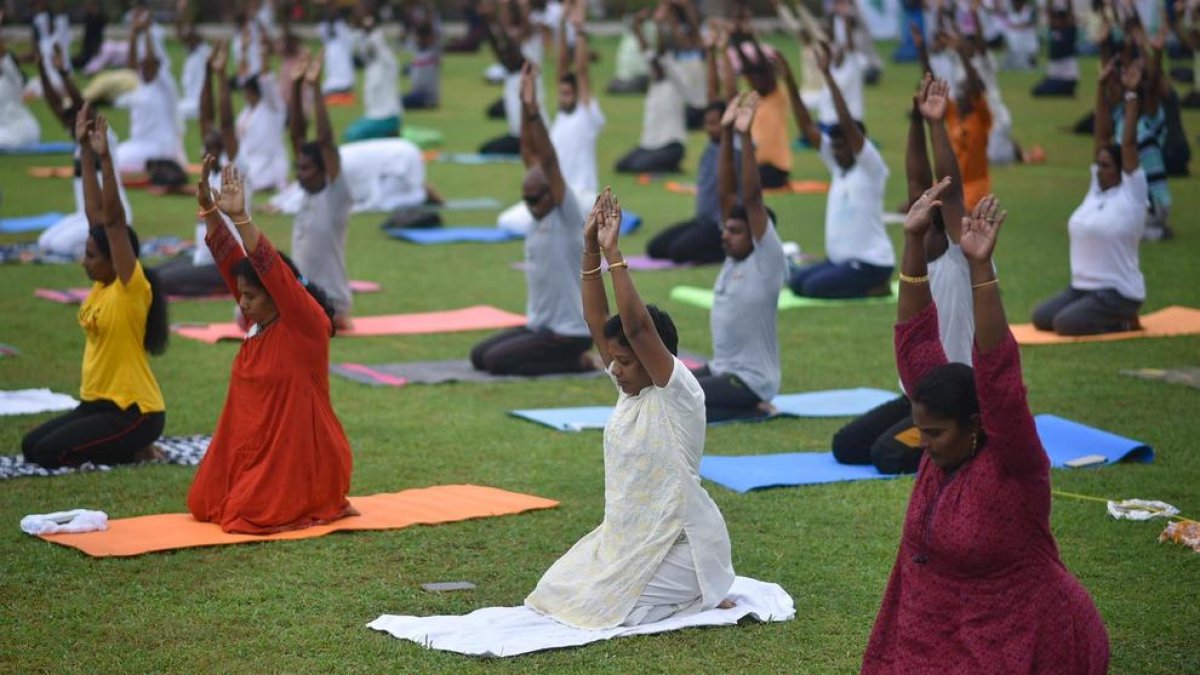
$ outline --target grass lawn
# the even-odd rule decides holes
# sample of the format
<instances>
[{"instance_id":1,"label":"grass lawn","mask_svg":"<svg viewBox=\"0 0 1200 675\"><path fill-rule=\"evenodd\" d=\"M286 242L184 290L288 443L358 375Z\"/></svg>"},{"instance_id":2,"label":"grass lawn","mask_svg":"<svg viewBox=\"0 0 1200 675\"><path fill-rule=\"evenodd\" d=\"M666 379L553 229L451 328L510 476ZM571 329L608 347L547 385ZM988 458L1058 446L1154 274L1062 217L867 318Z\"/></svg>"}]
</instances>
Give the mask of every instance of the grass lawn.
<instances>
[{"instance_id":1,"label":"grass lawn","mask_svg":"<svg viewBox=\"0 0 1200 675\"><path fill-rule=\"evenodd\" d=\"M183 510L194 469L162 466L46 479L19 479L0 484L1 617L4 671L441 671L454 670L856 672L895 556L911 478L738 494L706 483L728 522L737 572L783 585L795 598L798 620L621 640L492 663L427 650L363 628L379 614L455 614L486 606L519 604L549 564L602 519L603 464L600 433L559 434L505 415L510 408L611 404L613 388L603 381L452 385L380 389L334 379L333 402L355 450L354 495L441 484L478 483L558 499L558 509L442 526L99 560L22 535L16 524L22 515L77 507L100 508L114 518ZM1200 392L1119 376L1120 368L1199 366L1200 337L1025 348L1022 358L1032 407L1143 440L1157 448L1156 463L1054 472L1054 488L1087 495L1162 499L1200 517L1200 458L1196 454ZM1110 632L1114 673L1178 673L1197 669L1196 653L1177 629L1200 624L1200 557L1181 547L1155 543L1163 523L1113 522L1098 503L1056 499L1051 523L1066 565L1093 594ZM1010 213L997 254L1006 307L1014 321L1027 321L1034 305L1069 283L1066 220L1086 192L1092 141L1068 130L1090 105L1094 85L1085 83L1078 99L1034 102L1027 93L1039 74L1003 74L1019 141L1046 147L1047 164L994 169L994 188ZM523 312L525 280L508 265L522 257L521 243L420 247L389 240L378 229L379 215L354 216L347 257L352 277L382 282L386 292L356 298L357 315L438 310L483 303ZM891 337L895 308L790 310L779 317L784 392L855 386L896 387ZM18 346L21 356L0 361L2 387L77 392L83 339L73 308L36 300L34 288L85 285L79 266L9 266L0 269L0 342ZM235 344L208 345L174 338L166 355L151 362L168 404L167 434L211 433L223 403ZM1148 311L1175 304L1200 306L1200 180L1173 180L1175 242L1144 244L1140 258L1149 290ZM641 252L652 233L690 214L691 199L610 171L640 135L642 99L604 97L608 125L598 152L603 179L648 224L623 244L627 253ZM444 131L447 150L470 151L505 128L482 112L501 92L479 78L490 58L447 56L442 110L410 114L409 122ZM710 429L707 450L714 454L752 454L825 449L842 420L780 420ZM867 90L868 124L892 170L886 203L891 208L902 200L905 116L917 68L890 65L881 86ZM482 334L334 340L332 360L371 363L463 357ZM3 216L72 209L71 182L28 178L27 167L69 162L59 156L0 159ZM673 313L685 348L710 350L707 312L666 300L674 284L711 285L718 268L636 274L640 292ZM428 177L448 198L495 197L509 204L519 197L520 170L514 165L456 166L434 163ZM192 236L195 201L129 192L141 235ZM783 238L814 252L823 249L823 196L770 198ZM171 306L173 322L230 320L232 303L182 303ZM21 436L47 417L0 417L0 448L18 454ZM826 179L815 152L798 152L794 176ZM289 242L289 218L261 217L256 220L282 248ZM430 595L420 582L473 580L475 591ZM602 86L611 73L615 41L596 41L605 55L593 78ZM450 225L488 224L495 214L450 212ZM67 138L38 104L46 141ZM705 140L692 136L685 165L692 172ZM361 109L333 109L335 127L343 129ZM127 137L128 115L114 111L114 126ZM1200 116L1189 110L1184 121L1195 138ZM194 158L198 144L194 122L186 140ZM889 229L899 251L899 227Z\"/></svg>"}]
</instances>

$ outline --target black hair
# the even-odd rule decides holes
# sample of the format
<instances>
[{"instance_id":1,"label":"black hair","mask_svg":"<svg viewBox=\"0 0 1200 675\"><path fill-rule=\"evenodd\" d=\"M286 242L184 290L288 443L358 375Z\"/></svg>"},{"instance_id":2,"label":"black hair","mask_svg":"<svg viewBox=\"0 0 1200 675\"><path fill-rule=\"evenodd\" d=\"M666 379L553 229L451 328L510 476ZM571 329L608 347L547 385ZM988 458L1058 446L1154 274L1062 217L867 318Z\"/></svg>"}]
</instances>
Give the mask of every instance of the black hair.
<instances>
[{"instance_id":1,"label":"black hair","mask_svg":"<svg viewBox=\"0 0 1200 675\"><path fill-rule=\"evenodd\" d=\"M567 84L571 86L573 90L578 90L578 80L576 74L572 72L568 72L561 76L558 81L561 84Z\"/></svg>"},{"instance_id":2,"label":"black hair","mask_svg":"<svg viewBox=\"0 0 1200 675\"><path fill-rule=\"evenodd\" d=\"M677 356L678 352L678 335L676 327L670 315L653 304L648 304L646 307L658 335L670 353ZM625 335L620 314L616 314L610 317L606 322L603 328L603 334L606 339L616 338L623 346L629 347L630 343Z\"/></svg>"},{"instance_id":3,"label":"black hair","mask_svg":"<svg viewBox=\"0 0 1200 675\"><path fill-rule=\"evenodd\" d=\"M169 336L168 303L158 275L154 270L143 267L143 272L151 288L151 303L147 312L143 346L148 353L155 356L163 354L166 350ZM107 258L111 260L111 245L104 226L92 226L89 231L89 236L95 243L98 250ZM140 243L135 230L127 226L128 238L136 260L140 256Z\"/></svg>"},{"instance_id":4,"label":"black hair","mask_svg":"<svg viewBox=\"0 0 1200 675\"><path fill-rule=\"evenodd\" d=\"M734 219L748 222L748 213L745 207L739 203L731 207L727 215L727 219Z\"/></svg>"},{"instance_id":5,"label":"black hair","mask_svg":"<svg viewBox=\"0 0 1200 675\"><path fill-rule=\"evenodd\" d=\"M288 267L296 278L320 306L330 321L331 328L330 335L334 335L337 331L334 322L335 311L325 292L321 287L305 278L300 272L292 260L285 254L279 252L279 257ZM252 264L250 258L246 257L241 260L233 267L234 276L244 280L250 285L267 292L265 287Z\"/></svg>"},{"instance_id":6,"label":"black hair","mask_svg":"<svg viewBox=\"0 0 1200 675\"><path fill-rule=\"evenodd\" d=\"M973 368L962 363L947 363L929 372L918 384L911 396L911 402L921 404L933 416L952 419L961 427L970 426L972 417L980 412L976 391Z\"/></svg>"},{"instance_id":7,"label":"black hair","mask_svg":"<svg viewBox=\"0 0 1200 675\"><path fill-rule=\"evenodd\" d=\"M242 84L242 86L247 93L252 93L257 96L261 96L261 90L258 75L253 75L245 80Z\"/></svg>"},{"instance_id":8,"label":"black hair","mask_svg":"<svg viewBox=\"0 0 1200 675\"><path fill-rule=\"evenodd\" d=\"M828 137L832 140L844 139L845 133L840 124L835 124L827 132ZM867 135L867 130L865 125L860 121L856 120L854 121L860 132L865 138Z\"/></svg>"},{"instance_id":9,"label":"black hair","mask_svg":"<svg viewBox=\"0 0 1200 675\"><path fill-rule=\"evenodd\" d=\"M712 112L716 112L722 116L729 105L726 102L718 100L717 101L713 101L707 104L705 108L705 113Z\"/></svg>"},{"instance_id":10,"label":"black hair","mask_svg":"<svg viewBox=\"0 0 1200 675\"><path fill-rule=\"evenodd\" d=\"M325 172L326 170L321 143L314 141L310 141L302 144L299 149L301 155L305 155L315 163L320 171Z\"/></svg>"}]
</instances>

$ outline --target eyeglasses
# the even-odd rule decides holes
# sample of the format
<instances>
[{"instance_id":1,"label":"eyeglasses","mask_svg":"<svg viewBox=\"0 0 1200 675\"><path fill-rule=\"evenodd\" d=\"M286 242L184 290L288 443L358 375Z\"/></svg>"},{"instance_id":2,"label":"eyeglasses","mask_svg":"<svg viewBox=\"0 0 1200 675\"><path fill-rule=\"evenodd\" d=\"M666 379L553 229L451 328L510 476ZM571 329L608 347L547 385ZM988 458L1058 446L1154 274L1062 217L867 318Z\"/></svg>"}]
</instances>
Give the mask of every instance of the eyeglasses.
<instances>
[{"instance_id":1,"label":"eyeglasses","mask_svg":"<svg viewBox=\"0 0 1200 675\"><path fill-rule=\"evenodd\" d=\"M523 195L522 199L527 204L525 205L531 206L541 201L547 194L549 190L544 190L536 195Z\"/></svg>"}]
</instances>

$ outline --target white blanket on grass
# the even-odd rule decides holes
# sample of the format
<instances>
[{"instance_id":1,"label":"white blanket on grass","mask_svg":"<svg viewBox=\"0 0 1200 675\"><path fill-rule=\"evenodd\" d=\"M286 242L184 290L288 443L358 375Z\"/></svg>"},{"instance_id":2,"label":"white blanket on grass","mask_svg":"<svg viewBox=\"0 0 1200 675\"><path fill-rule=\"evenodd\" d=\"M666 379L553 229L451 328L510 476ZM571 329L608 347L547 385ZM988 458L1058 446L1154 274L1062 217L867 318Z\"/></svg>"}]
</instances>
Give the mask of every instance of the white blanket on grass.
<instances>
[{"instance_id":1,"label":"white blanket on grass","mask_svg":"<svg viewBox=\"0 0 1200 675\"><path fill-rule=\"evenodd\" d=\"M794 619L795 613L792 597L778 585L737 576L726 597L737 605L729 609L715 609L649 624L591 631L569 627L523 606L484 608L466 615L421 617L384 614L366 626L414 642L427 648L475 656L508 657L544 650L577 646L619 637L659 633L699 626L733 625L748 616L762 622L781 622Z\"/></svg>"},{"instance_id":2,"label":"white blanket on grass","mask_svg":"<svg viewBox=\"0 0 1200 675\"><path fill-rule=\"evenodd\" d=\"M78 406L79 402L72 397L64 394L55 393L46 388L32 389L0 391L0 415L18 415L71 410Z\"/></svg>"}]
</instances>

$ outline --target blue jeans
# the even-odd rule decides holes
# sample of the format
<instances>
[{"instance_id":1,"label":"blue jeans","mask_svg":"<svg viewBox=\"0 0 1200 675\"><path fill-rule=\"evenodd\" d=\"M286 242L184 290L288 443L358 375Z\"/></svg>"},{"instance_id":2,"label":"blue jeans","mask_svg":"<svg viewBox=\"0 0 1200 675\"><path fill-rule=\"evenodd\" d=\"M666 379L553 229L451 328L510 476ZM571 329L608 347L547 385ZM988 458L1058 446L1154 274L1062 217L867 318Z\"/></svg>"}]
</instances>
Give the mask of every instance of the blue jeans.
<instances>
[{"instance_id":1,"label":"blue jeans","mask_svg":"<svg viewBox=\"0 0 1200 675\"><path fill-rule=\"evenodd\" d=\"M838 299L867 297L870 291L886 283L891 277L894 268L890 266L884 267L872 265L856 260L852 260L842 263L834 263L827 259L825 261L801 268L793 268L789 280L791 290L798 295L817 298Z\"/></svg>"}]
</instances>

